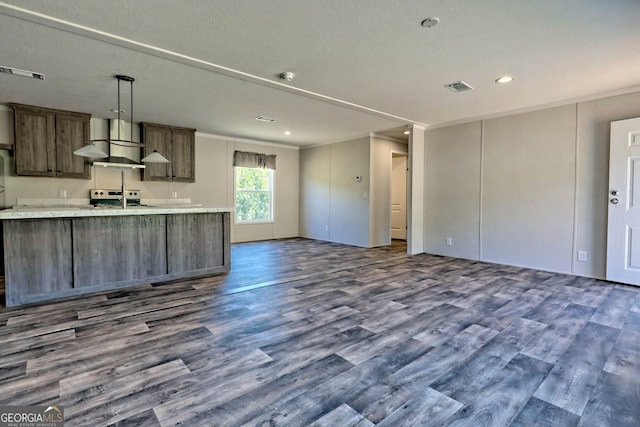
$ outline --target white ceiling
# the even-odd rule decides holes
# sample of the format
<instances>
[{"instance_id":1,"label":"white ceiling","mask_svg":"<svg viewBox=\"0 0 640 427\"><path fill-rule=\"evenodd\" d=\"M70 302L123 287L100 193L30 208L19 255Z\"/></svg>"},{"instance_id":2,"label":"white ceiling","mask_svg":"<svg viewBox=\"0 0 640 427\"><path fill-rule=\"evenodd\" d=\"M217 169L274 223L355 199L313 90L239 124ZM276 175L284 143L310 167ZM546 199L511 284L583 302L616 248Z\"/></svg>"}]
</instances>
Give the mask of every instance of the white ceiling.
<instances>
[{"instance_id":1,"label":"white ceiling","mask_svg":"<svg viewBox=\"0 0 640 427\"><path fill-rule=\"evenodd\" d=\"M640 0L324 0L320 1L282 0L55 0L6 0L0 3L0 65L45 73L45 81L0 74L0 103L15 102L85 112L108 119L116 103L116 73L134 76L134 120L154 122L195 128L201 132L304 146L350 139L414 123L435 126L640 89ZM442 86L462 79L475 89L455 94ZM419 26L423 18L437 16L441 23L430 30ZM505 73L516 76L514 83L500 86L493 81ZM293 71L297 77L290 83L277 78L282 71ZM253 120L259 114L277 119L269 125Z\"/></svg>"}]
</instances>

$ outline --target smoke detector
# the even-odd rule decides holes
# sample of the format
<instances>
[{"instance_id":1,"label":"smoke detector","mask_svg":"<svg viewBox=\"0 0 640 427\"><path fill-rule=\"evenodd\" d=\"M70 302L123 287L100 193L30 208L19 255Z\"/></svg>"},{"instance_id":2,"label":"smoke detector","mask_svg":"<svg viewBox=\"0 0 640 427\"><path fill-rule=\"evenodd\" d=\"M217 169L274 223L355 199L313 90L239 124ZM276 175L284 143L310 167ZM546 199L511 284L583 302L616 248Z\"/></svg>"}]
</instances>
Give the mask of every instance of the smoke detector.
<instances>
[{"instance_id":1,"label":"smoke detector","mask_svg":"<svg viewBox=\"0 0 640 427\"><path fill-rule=\"evenodd\" d=\"M444 86L454 92L461 92L473 89L471 86L463 81L459 81L451 83L444 85Z\"/></svg>"},{"instance_id":2,"label":"smoke detector","mask_svg":"<svg viewBox=\"0 0 640 427\"><path fill-rule=\"evenodd\" d=\"M435 26L439 23L439 18L435 17L428 17L421 22L421 26L425 28L431 28Z\"/></svg>"},{"instance_id":3,"label":"smoke detector","mask_svg":"<svg viewBox=\"0 0 640 427\"><path fill-rule=\"evenodd\" d=\"M279 76L279 78L290 82L291 81L294 79L295 75L293 72L288 71L286 72L282 72Z\"/></svg>"}]
</instances>

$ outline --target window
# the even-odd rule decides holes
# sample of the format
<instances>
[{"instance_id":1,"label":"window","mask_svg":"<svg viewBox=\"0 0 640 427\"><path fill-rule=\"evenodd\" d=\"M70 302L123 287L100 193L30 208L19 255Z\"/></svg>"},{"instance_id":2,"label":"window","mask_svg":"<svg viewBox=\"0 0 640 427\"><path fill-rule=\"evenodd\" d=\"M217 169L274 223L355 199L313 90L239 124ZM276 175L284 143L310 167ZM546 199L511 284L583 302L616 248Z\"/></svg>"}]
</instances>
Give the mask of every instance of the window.
<instances>
[{"instance_id":1,"label":"window","mask_svg":"<svg viewBox=\"0 0 640 427\"><path fill-rule=\"evenodd\" d=\"M235 216L236 222L264 222L273 220L273 169L262 168L240 167L235 166Z\"/></svg>"}]
</instances>

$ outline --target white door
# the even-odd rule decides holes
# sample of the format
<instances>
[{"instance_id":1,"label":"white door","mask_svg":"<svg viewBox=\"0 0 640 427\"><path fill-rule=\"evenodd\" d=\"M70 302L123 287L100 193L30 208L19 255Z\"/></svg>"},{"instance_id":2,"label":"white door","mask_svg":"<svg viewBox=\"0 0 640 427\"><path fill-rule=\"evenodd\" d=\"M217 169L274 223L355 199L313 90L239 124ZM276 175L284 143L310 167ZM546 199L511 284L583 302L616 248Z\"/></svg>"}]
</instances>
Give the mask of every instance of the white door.
<instances>
[{"instance_id":1,"label":"white door","mask_svg":"<svg viewBox=\"0 0 640 427\"><path fill-rule=\"evenodd\" d=\"M640 118L611 122L609 178L607 257L606 276L607 280L631 284L640 285Z\"/></svg>"},{"instance_id":2,"label":"white door","mask_svg":"<svg viewBox=\"0 0 640 427\"><path fill-rule=\"evenodd\" d=\"M392 161L391 194L391 238L394 239L406 240L407 236L407 215L406 210L407 194L407 156L392 154Z\"/></svg>"}]
</instances>

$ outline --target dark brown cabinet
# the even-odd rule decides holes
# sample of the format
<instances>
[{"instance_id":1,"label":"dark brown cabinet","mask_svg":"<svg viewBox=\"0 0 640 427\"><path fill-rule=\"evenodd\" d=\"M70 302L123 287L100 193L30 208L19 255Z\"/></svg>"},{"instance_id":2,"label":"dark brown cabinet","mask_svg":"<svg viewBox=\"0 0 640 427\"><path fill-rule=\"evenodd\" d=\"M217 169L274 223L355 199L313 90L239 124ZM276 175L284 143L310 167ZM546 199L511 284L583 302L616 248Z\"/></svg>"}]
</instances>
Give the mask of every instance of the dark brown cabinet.
<instances>
[{"instance_id":1,"label":"dark brown cabinet","mask_svg":"<svg viewBox=\"0 0 640 427\"><path fill-rule=\"evenodd\" d=\"M90 164L85 158L73 155L74 151L83 146L90 136L90 114L85 114L16 104L12 104L14 113L15 151L16 174L20 176L43 176L90 179Z\"/></svg>"},{"instance_id":2,"label":"dark brown cabinet","mask_svg":"<svg viewBox=\"0 0 640 427\"><path fill-rule=\"evenodd\" d=\"M142 153L143 157L156 150L170 161L170 163L147 163L142 172L142 179L146 181L164 181L187 182L195 182L195 129L191 129L148 123L140 123L142 142L145 146Z\"/></svg>"}]
</instances>

